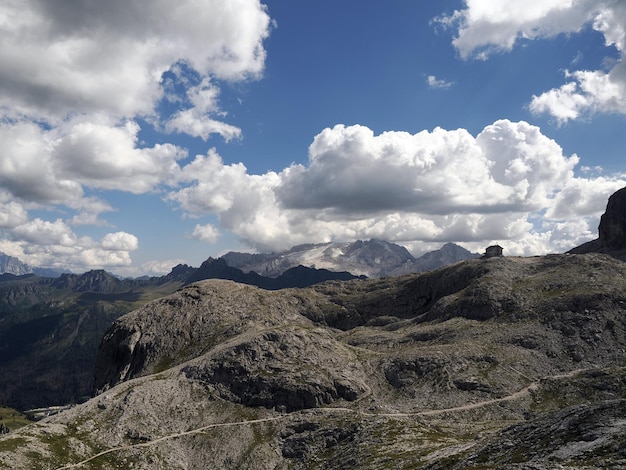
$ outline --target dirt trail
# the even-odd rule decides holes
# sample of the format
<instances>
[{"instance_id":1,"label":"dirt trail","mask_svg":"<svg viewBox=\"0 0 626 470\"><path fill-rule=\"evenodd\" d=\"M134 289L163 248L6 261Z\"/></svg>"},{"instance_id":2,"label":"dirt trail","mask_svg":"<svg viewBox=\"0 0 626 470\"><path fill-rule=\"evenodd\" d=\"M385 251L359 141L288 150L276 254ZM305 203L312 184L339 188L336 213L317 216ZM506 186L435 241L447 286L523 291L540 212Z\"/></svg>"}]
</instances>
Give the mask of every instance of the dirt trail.
<instances>
[{"instance_id":1,"label":"dirt trail","mask_svg":"<svg viewBox=\"0 0 626 470\"><path fill-rule=\"evenodd\" d=\"M564 373L545 377L508 396L502 397L450 408L404 413L373 413L363 412L351 408L339 407L317 408L303 411L313 413L318 412L333 413L348 412L370 417L405 417L434 416L442 414L451 413L479 408L502 402L511 401L521 398L538 389L541 380L568 378L590 369L577 369ZM240 426L281 420L289 417L294 413L289 413L278 416L249 420L212 424L188 431L168 435L146 442L115 447L105 450L79 462L59 467L55 470L67 470L79 467L109 453L131 449L151 446L170 439L201 433L209 429L224 427Z\"/></svg>"}]
</instances>

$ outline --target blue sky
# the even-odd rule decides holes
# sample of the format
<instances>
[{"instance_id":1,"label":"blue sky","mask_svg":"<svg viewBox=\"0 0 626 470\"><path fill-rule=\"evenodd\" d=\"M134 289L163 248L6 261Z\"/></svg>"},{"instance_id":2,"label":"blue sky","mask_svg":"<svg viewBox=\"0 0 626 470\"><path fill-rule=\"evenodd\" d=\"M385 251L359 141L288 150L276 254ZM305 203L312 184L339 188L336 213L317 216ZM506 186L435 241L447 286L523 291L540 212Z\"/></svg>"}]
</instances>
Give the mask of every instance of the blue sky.
<instances>
[{"instance_id":1,"label":"blue sky","mask_svg":"<svg viewBox=\"0 0 626 470\"><path fill-rule=\"evenodd\" d=\"M626 184L626 66L624 61L626 5L615 1L530 0L526 2L478 0L429 2L360 0L300 2L242 0L165 2L75 0L26 1L0 4L0 115L0 250L34 265L83 271L99 267L125 275L161 274L181 261L193 265L228 251L275 251L307 242L380 238L401 244L417 255L452 241L479 253L490 243L500 243L508 254L526 256L566 250L596 236L598 222L609 195Z\"/></svg>"}]
</instances>

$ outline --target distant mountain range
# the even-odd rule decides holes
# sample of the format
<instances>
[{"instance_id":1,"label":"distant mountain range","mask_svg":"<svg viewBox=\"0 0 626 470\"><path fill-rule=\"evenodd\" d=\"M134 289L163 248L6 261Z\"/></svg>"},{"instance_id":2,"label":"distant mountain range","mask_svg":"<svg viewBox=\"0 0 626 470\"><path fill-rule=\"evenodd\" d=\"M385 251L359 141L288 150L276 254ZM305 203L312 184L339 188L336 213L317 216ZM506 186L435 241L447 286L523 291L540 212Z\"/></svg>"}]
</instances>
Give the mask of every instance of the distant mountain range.
<instances>
[{"instance_id":1,"label":"distant mountain range","mask_svg":"<svg viewBox=\"0 0 626 470\"><path fill-rule=\"evenodd\" d=\"M254 254L235 252L229 252L221 257L230 266L240 269L245 272L254 272L269 277L277 277L289 269L300 265L313 268L349 272L353 274L376 278L381 277L402 275L410 273L431 271L457 262L477 258L481 256L452 243L444 244L441 249L429 252L417 258L411 255L406 248L396 244L376 239L366 241L340 242L300 245L283 252L275 253Z\"/></svg>"},{"instance_id":2,"label":"distant mountain range","mask_svg":"<svg viewBox=\"0 0 626 470\"><path fill-rule=\"evenodd\" d=\"M438 250L431 251L417 258L410 254L407 249L394 243L373 239L368 241L338 242L300 245L283 252L254 254L231 251L216 260L210 257L198 269L183 264L176 267L166 276L170 281L173 275L179 280L216 278L229 279L251 284L270 289L301 286L286 286L279 282L260 280L245 282L240 279L252 280L255 276L243 276L252 272L266 278L278 278L290 269L301 266L321 271L326 270L338 273L345 272L358 276L376 277L393 276L434 270L457 262L476 258L480 256L452 243L447 243ZM47 268L32 267L17 258L0 252L0 274L11 274L17 276L32 274L42 277L57 278L70 273ZM241 270L243 274L227 270L222 263L229 267ZM144 277L139 280L154 282L157 278ZM332 276L321 280L340 279Z\"/></svg>"}]
</instances>

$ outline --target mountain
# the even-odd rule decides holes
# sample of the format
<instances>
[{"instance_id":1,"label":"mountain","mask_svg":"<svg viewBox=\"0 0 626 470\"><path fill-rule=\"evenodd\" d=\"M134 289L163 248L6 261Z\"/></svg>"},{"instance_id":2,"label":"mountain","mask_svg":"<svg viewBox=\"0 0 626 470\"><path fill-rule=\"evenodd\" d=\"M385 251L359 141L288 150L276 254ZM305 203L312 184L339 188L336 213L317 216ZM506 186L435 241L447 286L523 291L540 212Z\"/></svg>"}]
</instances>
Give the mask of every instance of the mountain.
<instances>
[{"instance_id":1,"label":"mountain","mask_svg":"<svg viewBox=\"0 0 626 470\"><path fill-rule=\"evenodd\" d=\"M4 254L5 253L0 252L0 274L5 273L16 275L21 275L28 274L33 272L30 266L25 263L21 262L18 258Z\"/></svg>"},{"instance_id":2,"label":"mountain","mask_svg":"<svg viewBox=\"0 0 626 470\"><path fill-rule=\"evenodd\" d=\"M11 274L0 274L0 404L23 410L31 408L80 402L90 394L98 345L105 331L115 319L153 299L170 294L182 286L198 280L215 278L228 279L269 289L279 289L287 287L302 287L329 280L347 280L357 277L345 272L341 273L302 267L296 267L288 270L276 278L269 278L230 267L222 260L209 258L199 269L179 264L167 276L137 279L120 279L102 270L94 270L81 274L62 273L58 278L42 278L32 274L18 276Z\"/></svg>"},{"instance_id":3,"label":"mountain","mask_svg":"<svg viewBox=\"0 0 626 470\"><path fill-rule=\"evenodd\" d=\"M330 280L346 280L355 279L358 277L346 272L334 272L324 269L307 268L303 266L299 266L288 269L276 278L262 276L253 271L249 272L243 272L242 270L229 266L224 258L213 259L209 258L185 280L184 285L201 280L208 279L224 279L255 286L270 290L274 290L292 287L304 287Z\"/></svg>"},{"instance_id":4,"label":"mountain","mask_svg":"<svg viewBox=\"0 0 626 470\"><path fill-rule=\"evenodd\" d=\"M443 245L440 249L429 252L415 259L411 262L407 262L400 268L395 269L389 274L394 275L400 275L415 272L423 272L430 271L462 261L466 260L479 258L480 254L472 253L464 248L452 243L448 243Z\"/></svg>"},{"instance_id":5,"label":"mountain","mask_svg":"<svg viewBox=\"0 0 626 470\"><path fill-rule=\"evenodd\" d=\"M7 255L1 252L0 253L0 274L4 274L6 273L16 275L35 274L42 277L52 277L50 278L59 277L62 273L62 271L48 268L32 267L15 257Z\"/></svg>"},{"instance_id":6,"label":"mountain","mask_svg":"<svg viewBox=\"0 0 626 470\"><path fill-rule=\"evenodd\" d=\"M626 261L626 188L622 188L609 197L605 212L601 217L600 223L598 229L598 238L570 250L569 253L575 254L596 253L605 253L615 258Z\"/></svg>"},{"instance_id":7,"label":"mountain","mask_svg":"<svg viewBox=\"0 0 626 470\"><path fill-rule=\"evenodd\" d=\"M346 271L356 275L364 275L368 277L379 277L425 271L439 268L463 260L479 257L454 244L446 244L441 249L426 254L416 259L403 246L380 240L373 239L368 241L358 241L350 243L335 242L320 244L311 244L296 246L287 251L278 253L253 254L234 252L230 252L222 256L228 265L246 272L254 272L269 277L277 277L288 269L299 265L336 271Z\"/></svg>"},{"instance_id":8,"label":"mountain","mask_svg":"<svg viewBox=\"0 0 626 470\"><path fill-rule=\"evenodd\" d=\"M149 303L115 321L102 340L95 368L94 397L85 403L0 437L0 468L116 468L381 469L385 468L480 469L626 468L626 264L603 254L502 257L468 260L435 271L378 279L328 282L301 289L266 290L225 280L206 280L190 284L168 296Z\"/></svg>"}]
</instances>

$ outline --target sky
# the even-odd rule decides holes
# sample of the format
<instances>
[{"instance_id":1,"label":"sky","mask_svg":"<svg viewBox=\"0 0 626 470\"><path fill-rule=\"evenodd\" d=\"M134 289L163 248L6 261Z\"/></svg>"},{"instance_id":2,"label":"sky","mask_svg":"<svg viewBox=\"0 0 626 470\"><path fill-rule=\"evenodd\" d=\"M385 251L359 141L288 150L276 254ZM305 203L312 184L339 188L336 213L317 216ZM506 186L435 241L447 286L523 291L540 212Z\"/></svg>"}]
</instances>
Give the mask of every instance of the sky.
<instances>
[{"instance_id":1,"label":"sky","mask_svg":"<svg viewBox=\"0 0 626 470\"><path fill-rule=\"evenodd\" d=\"M451 241L480 254L489 244L500 243L506 255L528 256L565 251L595 237L609 196L626 184L626 3L622 0L388 0L296 1L274 0L0 0L0 251L36 266L81 272L101 268L124 276L162 275L181 262L195 266L229 251L277 252L304 243L381 239L403 245L417 256Z\"/></svg>"}]
</instances>

